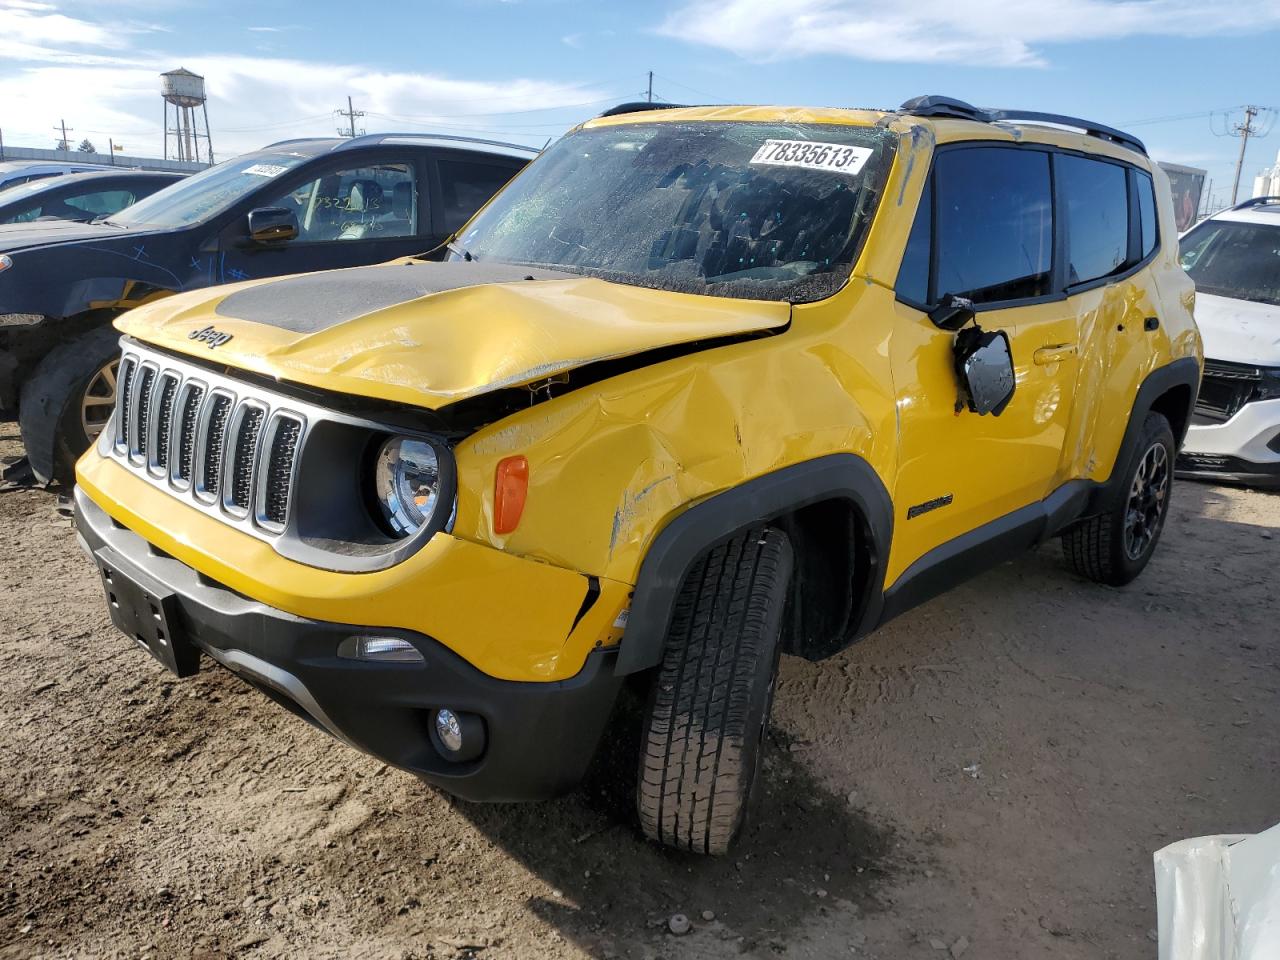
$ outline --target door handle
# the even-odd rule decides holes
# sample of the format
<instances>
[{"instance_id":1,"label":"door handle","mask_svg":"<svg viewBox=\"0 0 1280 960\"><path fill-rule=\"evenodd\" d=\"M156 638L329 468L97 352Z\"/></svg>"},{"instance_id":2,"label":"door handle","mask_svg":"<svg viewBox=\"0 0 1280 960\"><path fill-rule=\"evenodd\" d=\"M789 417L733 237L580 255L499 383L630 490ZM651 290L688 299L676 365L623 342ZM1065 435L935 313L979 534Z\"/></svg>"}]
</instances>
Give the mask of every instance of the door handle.
<instances>
[{"instance_id":1,"label":"door handle","mask_svg":"<svg viewBox=\"0 0 1280 960\"><path fill-rule=\"evenodd\" d=\"M1044 346L1034 351L1033 358L1035 363L1039 365L1046 365L1065 360L1077 354L1077 345L1073 343L1064 343Z\"/></svg>"}]
</instances>

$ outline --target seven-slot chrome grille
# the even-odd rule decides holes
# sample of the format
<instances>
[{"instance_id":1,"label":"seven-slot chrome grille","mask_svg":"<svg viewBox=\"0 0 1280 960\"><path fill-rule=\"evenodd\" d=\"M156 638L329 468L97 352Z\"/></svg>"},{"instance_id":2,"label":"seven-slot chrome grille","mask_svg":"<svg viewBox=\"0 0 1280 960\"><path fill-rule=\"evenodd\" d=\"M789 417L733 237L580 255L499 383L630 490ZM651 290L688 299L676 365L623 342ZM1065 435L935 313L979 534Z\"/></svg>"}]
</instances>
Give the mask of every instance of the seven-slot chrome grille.
<instances>
[{"instance_id":1,"label":"seven-slot chrome grille","mask_svg":"<svg viewBox=\"0 0 1280 960\"><path fill-rule=\"evenodd\" d=\"M111 455L154 484L233 525L266 539L276 539L289 525L295 479L309 420L307 404L144 348L126 340L118 381L121 385L109 443Z\"/></svg>"}]
</instances>

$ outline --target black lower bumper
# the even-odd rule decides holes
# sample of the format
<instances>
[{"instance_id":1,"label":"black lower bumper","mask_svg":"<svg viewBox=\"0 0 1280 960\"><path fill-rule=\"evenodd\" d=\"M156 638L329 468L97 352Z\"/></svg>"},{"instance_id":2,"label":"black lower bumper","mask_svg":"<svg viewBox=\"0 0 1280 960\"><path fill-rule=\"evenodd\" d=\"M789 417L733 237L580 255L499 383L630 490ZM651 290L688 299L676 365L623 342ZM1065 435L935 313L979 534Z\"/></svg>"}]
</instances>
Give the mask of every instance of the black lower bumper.
<instances>
[{"instance_id":1,"label":"black lower bumper","mask_svg":"<svg viewBox=\"0 0 1280 960\"><path fill-rule=\"evenodd\" d=\"M1280 463L1258 463L1229 455L1190 453L1183 450L1176 462L1176 473L1180 477L1272 489L1280 487Z\"/></svg>"},{"instance_id":2,"label":"black lower bumper","mask_svg":"<svg viewBox=\"0 0 1280 960\"><path fill-rule=\"evenodd\" d=\"M101 564L101 556L111 556L116 577L131 571L171 593L171 622L204 654L229 669L295 713L347 743L470 801L542 800L574 788L586 770L609 717L621 682L613 673L614 651L594 651L578 675L566 681L539 683L503 681L484 674L450 650L423 634L315 621L286 614L209 581L179 561L151 549L144 539L115 523L80 490L76 491L76 523L87 551ZM434 746L430 733L435 711L444 708L481 717L487 734L484 753L472 761L451 762ZM375 663L338 657L337 648L344 639L363 635L405 639L422 654L424 663Z\"/></svg>"}]
</instances>

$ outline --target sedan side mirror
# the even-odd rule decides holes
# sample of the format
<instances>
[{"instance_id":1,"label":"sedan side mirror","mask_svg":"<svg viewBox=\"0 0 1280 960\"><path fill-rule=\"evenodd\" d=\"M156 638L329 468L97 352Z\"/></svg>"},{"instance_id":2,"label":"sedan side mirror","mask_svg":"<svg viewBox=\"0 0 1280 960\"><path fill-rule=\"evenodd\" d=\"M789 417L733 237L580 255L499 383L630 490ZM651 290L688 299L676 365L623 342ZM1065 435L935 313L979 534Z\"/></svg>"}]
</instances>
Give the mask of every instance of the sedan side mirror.
<instances>
[{"instance_id":1,"label":"sedan side mirror","mask_svg":"<svg viewBox=\"0 0 1280 960\"><path fill-rule=\"evenodd\" d=\"M1015 393L1016 381L1009 338L1004 331L985 331L975 325L963 330L957 335L954 346L955 368L964 394L962 398L969 410L980 415L991 414L999 417Z\"/></svg>"},{"instance_id":2,"label":"sedan side mirror","mask_svg":"<svg viewBox=\"0 0 1280 960\"><path fill-rule=\"evenodd\" d=\"M282 243L296 238L299 231L297 219L293 212L283 207L265 207L252 210L248 215L248 227L250 239L257 243Z\"/></svg>"}]
</instances>

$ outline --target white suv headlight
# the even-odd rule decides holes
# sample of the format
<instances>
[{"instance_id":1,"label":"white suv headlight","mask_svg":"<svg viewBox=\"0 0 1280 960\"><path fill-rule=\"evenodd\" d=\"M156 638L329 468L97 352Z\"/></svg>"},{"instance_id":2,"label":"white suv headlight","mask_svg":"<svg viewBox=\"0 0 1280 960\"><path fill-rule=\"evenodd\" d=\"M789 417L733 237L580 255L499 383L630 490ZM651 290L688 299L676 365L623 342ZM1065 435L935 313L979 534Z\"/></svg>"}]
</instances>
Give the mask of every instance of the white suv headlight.
<instances>
[{"instance_id":1,"label":"white suv headlight","mask_svg":"<svg viewBox=\"0 0 1280 960\"><path fill-rule=\"evenodd\" d=\"M430 520L441 499L441 471L440 456L431 442L409 437L393 437L385 442L380 449L375 463L375 491L385 522L395 536L401 538L410 536Z\"/></svg>"}]
</instances>

